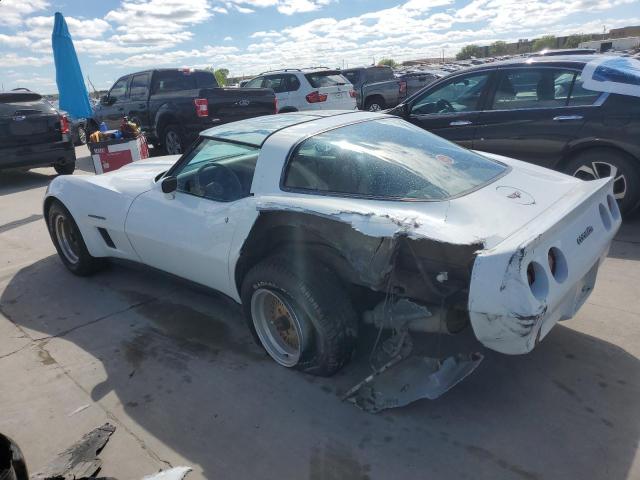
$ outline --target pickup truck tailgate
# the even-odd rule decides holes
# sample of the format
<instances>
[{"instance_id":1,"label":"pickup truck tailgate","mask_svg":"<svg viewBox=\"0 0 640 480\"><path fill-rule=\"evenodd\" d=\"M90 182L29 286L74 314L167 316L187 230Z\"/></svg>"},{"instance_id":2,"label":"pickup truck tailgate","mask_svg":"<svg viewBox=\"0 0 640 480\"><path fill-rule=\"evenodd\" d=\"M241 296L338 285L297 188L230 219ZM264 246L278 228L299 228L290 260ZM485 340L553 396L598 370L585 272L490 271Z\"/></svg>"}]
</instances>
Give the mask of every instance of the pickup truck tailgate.
<instances>
[{"instance_id":1,"label":"pickup truck tailgate","mask_svg":"<svg viewBox=\"0 0 640 480\"><path fill-rule=\"evenodd\" d=\"M253 88L210 88L202 90L201 96L208 99L209 109L209 116L213 118L219 117L223 119L225 123L263 115L267 115L276 113L276 102L274 93L271 89Z\"/></svg>"}]
</instances>

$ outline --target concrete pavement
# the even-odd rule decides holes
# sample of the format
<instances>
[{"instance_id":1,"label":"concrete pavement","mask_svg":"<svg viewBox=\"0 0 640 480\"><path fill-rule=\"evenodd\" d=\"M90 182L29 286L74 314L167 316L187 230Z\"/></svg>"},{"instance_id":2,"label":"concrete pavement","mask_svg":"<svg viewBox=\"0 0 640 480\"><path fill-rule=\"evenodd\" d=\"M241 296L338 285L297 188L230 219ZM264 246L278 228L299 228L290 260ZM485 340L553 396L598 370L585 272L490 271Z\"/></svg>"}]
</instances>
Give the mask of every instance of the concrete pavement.
<instances>
[{"instance_id":1,"label":"concrete pavement","mask_svg":"<svg viewBox=\"0 0 640 480\"><path fill-rule=\"evenodd\" d=\"M103 475L130 480L172 465L191 465L195 471L186 478L233 479L425 479L640 479L638 448L640 419L640 215L626 221L602 269L594 292L577 317L560 325L530 355L510 357L484 350L468 332L460 337L424 337L425 349L484 351L486 359L470 377L436 401L420 401L408 407L371 416L337 398L367 371L366 351L334 378L320 379L279 368L252 342L236 304L223 297L150 270L117 264L95 277L77 278L68 273L57 258L41 216L41 200L48 182L55 176L53 169L0 173L0 429L19 443L33 471L94 427L108 420L118 427L103 453ZM85 157L77 174L90 174L92 168Z\"/></svg>"}]
</instances>

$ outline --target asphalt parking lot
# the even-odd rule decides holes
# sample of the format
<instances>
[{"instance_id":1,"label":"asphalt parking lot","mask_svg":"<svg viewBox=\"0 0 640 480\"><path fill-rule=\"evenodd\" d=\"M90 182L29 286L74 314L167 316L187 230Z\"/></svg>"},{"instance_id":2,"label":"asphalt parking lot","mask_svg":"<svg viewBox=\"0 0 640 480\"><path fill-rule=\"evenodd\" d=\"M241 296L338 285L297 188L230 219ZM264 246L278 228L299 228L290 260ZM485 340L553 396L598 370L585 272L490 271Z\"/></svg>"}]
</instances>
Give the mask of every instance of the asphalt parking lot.
<instances>
[{"instance_id":1,"label":"asphalt parking lot","mask_svg":"<svg viewBox=\"0 0 640 480\"><path fill-rule=\"evenodd\" d=\"M423 348L478 350L487 358L469 378L436 401L420 401L408 407L372 415L340 401L338 396L366 374L366 351L336 377L321 380L276 366L252 341L236 304L221 296L149 270L118 264L92 278L77 278L68 273L58 259L41 216L41 201L47 185L56 175L52 168L0 173L0 431L16 439L34 472L92 428L109 421L118 428L101 455L104 465L101 475L130 480L170 466L192 466L189 479L528 479L640 479L640 213L625 221L601 270L595 290L575 319L559 324L530 355L510 357L484 350L469 333L456 338L423 337ZM85 147L80 147L78 175L92 174Z\"/></svg>"}]
</instances>

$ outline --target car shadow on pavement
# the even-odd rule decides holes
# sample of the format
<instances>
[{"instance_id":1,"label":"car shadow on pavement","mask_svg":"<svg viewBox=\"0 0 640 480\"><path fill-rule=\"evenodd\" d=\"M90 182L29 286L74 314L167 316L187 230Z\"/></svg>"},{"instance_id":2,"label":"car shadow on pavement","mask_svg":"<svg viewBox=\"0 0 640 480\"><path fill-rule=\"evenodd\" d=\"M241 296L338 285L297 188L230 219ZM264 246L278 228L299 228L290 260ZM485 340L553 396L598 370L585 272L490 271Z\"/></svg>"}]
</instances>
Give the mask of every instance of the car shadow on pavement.
<instances>
[{"instance_id":1,"label":"car shadow on pavement","mask_svg":"<svg viewBox=\"0 0 640 480\"><path fill-rule=\"evenodd\" d=\"M349 366L332 378L316 378L277 366L252 342L239 308L232 300L152 271L117 264L92 278L79 278L67 273L56 256L50 256L16 272L0 297L0 310L47 350L47 368L62 368L98 402L143 439L147 447L175 463L171 450L199 469L205 478L308 478L313 479L372 478L432 478L515 479L576 478L621 480L629 477L640 436L640 361L616 345L559 324L531 355L507 356L482 349L469 331L456 337L423 337L422 350L443 355L455 351L483 350L486 359L471 376L436 401L419 401L405 408L368 415L338 397L366 374L371 332L365 330L360 352Z\"/></svg>"},{"instance_id":2,"label":"car shadow on pavement","mask_svg":"<svg viewBox=\"0 0 640 480\"><path fill-rule=\"evenodd\" d=\"M13 169L0 171L0 196L8 195L22 191L38 188L48 185L56 176L55 172L51 169L52 174L48 174L32 171L28 171Z\"/></svg>"},{"instance_id":3,"label":"car shadow on pavement","mask_svg":"<svg viewBox=\"0 0 640 480\"><path fill-rule=\"evenodd\" d=\"M640 209L633 214L624 219L619 231L612 244L609 254L610 257L614 258L634 260L640 260L640 248L637 247L640 245Z\"/></svg>"}]
</instances>

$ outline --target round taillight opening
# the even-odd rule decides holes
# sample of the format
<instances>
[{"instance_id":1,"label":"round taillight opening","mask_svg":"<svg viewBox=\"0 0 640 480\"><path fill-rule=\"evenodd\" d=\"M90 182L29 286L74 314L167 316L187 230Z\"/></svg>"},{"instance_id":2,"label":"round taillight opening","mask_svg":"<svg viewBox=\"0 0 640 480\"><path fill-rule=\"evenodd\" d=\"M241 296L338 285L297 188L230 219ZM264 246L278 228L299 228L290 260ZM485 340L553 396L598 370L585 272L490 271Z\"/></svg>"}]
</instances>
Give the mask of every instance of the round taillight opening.
<instances>
[{"instance_id":1,"label":"round taillight opening","mask_svg":"<svg viewBox=\"0 0 640 480\"><path fill-rule=\"evenodd\" d=\"M603 224L606 230L610 230L612 225L611 218L605 206L601 203L599 206L599 211L601 218Z\"/></svg>"},{"instance_id":2,"label":"round taillight opening","mask_svg":"<svg viewBox=\"0 0 640 480\"><path fill-rule=\"evenodd\" d=\"M532 261L527 267L527 280L532 293L540 302L545 300L549 290L549 285L547 273L546 273L544 268L538 262Z\"/></svg>"},{"instance_id":3,"label":"round taillight opening","mask_svg":"<svg viewBox=\"0 0 640 480\"><path fill-rule=\"evenodd\" d=\"M556 247L551 247L548 252L548 256L549 270L554 279L560 283L567 279L568 273L568 267L567 263L566 258L560 249Z\"/></svg>"},{"instance_id":4,"label":"round taillight opening","mask_svg":"<svg viewBox=\"0 0 640 480\"><path fill-rule=\"evenodd\" d=\"M617 202L611 194L607 195L607 201L608 207L612 217L617 220L620 216L620 212L619 207Z\"/></svg>"}]
</instances>

